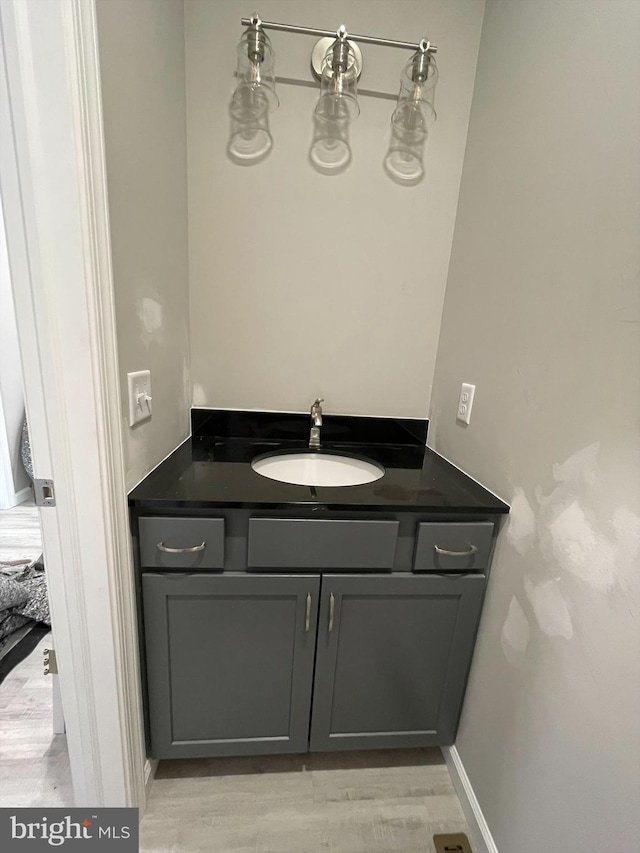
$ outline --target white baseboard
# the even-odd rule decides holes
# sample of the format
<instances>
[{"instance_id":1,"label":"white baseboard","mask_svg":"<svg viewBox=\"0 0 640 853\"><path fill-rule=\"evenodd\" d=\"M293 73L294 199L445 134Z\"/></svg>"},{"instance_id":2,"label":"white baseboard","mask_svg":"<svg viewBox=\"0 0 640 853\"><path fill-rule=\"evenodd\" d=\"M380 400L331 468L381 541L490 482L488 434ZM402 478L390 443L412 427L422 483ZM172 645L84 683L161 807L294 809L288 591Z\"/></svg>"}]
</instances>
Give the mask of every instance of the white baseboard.
<instances>
[{"instance_id":1,"label":"white baseboard","mask_svg":"<svg viewBox=\"0 0 640 853\"><path fill-rule=\"evenodd\" d=\"M140 808L140 818L142 818L147 803L149 799L151 788L158 765L158 760L146 758L144 768L145 792L145 808Z\"/></svg>"},{"instance_id":2,"label":"white baseboard","mask_svg":"<svg viewBox=\"0 0 640 853\"><path fill-rule=\"evenodd\" d=\"M16 492L13 491L13 483L7 488L5 483L5 488L0 488L0 510L7 510L15 507L31 499L33 494L32 487L28 486Z\"/></svg>"},{"instance_id":3,"label":"white baseboard","mask_svg":"<svg viewBox=\"0 0 640 853\"><path fill-rule=\"evenodd\" d=\"M16 501L16 505L20 505L31 498L33 493L31 484L15 493L15 497Z\"/></svg>"},{"instance_id":4,"label":"white baseboard","mask_svg":"<svg viewBox=\"0 0 640 853\"><path fill-rule=\"evenodd\" d=\"M441 748L455 789L462 807L468 826L474 853L499 853L481 809L459 754L455 746Z\"/></svg>"}]
</instances>

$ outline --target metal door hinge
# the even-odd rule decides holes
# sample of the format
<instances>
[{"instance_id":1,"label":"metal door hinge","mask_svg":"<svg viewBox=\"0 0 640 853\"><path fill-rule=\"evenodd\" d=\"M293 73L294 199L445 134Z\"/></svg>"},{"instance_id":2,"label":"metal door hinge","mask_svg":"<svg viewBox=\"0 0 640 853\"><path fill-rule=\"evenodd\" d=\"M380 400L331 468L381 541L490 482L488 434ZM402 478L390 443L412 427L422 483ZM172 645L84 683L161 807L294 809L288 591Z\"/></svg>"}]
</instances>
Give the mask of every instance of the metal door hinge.
<instances>
[{"instance_id":1,"label":"metal door hinge","mask_svg":"<svg viewBox=\"0 0 640 853\"><path fill-rule=\"evenodd\" d=\"M56 653L54 649L44 649L43 657L44 669L44 675L53 674L57 674L58 672Z\"/></svg>"},{"instance_id":2,"label":"metal door hinge","mask_svg":"<svg viewBox=\"0 0 640 853\"><path fill-rule=\"evenodd\" d=\"M37 506L45 507L54 506L56 505L54 486L53 480L49 479L34 479L34 492L35 502Z\"/></svg>"}]
</instances>

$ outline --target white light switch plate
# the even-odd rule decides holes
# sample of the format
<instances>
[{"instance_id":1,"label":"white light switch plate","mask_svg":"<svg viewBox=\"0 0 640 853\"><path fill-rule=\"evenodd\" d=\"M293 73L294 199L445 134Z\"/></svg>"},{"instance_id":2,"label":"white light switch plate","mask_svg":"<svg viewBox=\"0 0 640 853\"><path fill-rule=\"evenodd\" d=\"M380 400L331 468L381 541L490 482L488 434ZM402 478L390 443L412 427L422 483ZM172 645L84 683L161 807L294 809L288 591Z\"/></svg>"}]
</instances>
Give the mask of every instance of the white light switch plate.
<instances>
[{"instance_id":1,"label":"white light switch plate","mask_svg":"<svg viewBox=\"0 0 640 853\"><path fill-rule=\"evenodd\" d=\"M456 418L460 422L467 424L469 424L475 391L475 385L464 383L462 383Z\"/></svg>"},{"instance_id":2,"label":"white light switch plate","mask_svg":"<svg viewBox=\"0 0 640 853\"><path fill-rule=\"evenodd\" d=\"M150 370L143 370L127 374L128 384L129 414L129 425L132 426L151 417L152 413L152 404Z\"/></svg>"}]
</instances>

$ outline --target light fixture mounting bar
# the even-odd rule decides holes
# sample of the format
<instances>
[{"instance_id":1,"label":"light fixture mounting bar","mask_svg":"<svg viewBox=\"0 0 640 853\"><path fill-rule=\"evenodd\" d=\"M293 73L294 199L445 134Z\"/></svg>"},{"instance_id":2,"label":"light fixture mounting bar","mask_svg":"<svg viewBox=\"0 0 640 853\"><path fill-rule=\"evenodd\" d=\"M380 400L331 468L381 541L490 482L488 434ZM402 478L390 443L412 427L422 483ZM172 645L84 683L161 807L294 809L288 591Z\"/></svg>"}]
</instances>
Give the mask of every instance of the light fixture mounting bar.
<instances>
[{"instance_id":1,"label":"light fixture mounting bar","mask_svg":"<svg viewBox=\"0 0 640 853\"><path fill-rule=\"evenodd\" d=\"M261 21L260 26L264 29L268 29L318 37L336 37L336 31L273 22ZM413 43L377 37L347 33L347 39L350 41L389 47L418 51L422 49L422 43ZM252 25L252 18L241 18L241 25L247 27ZM431 53L437 53L437 47L427 42L428 46L427 50Z\"/></svg>"}]
</instances>

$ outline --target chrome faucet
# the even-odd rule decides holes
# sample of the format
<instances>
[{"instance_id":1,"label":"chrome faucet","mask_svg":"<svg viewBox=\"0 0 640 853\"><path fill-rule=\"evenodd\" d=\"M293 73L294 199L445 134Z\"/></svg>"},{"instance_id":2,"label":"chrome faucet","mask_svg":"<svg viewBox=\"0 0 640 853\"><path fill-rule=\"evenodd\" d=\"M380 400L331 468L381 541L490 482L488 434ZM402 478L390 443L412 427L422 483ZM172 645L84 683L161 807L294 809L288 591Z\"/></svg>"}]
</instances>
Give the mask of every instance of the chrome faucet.
<instances>
[{"instance_id":1,"label":"chrome faucet","mask_svg":"<svg viewBox=\"0 0 640 853\"><path fill-rule=\"evenodd\" d=\"M310 414L312 424L310 433L309 448L312 449L320 448L320 428L322 425L322 412L321 403L324 402L324 398L317 398L311 407Z\"/></svg>"}]
</instances>

